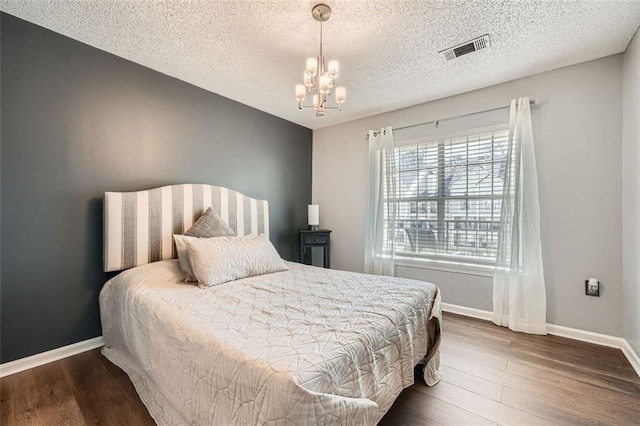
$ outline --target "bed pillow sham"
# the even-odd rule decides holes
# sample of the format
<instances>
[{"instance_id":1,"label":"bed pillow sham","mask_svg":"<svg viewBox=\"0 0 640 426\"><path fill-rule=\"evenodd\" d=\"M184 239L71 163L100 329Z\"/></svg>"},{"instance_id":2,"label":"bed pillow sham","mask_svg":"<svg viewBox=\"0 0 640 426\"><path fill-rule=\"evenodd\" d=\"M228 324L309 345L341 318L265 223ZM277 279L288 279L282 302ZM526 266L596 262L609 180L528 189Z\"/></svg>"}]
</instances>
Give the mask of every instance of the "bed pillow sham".
<instances>
[{"instance_id":1,"label":"bed pillow sham","mask_svg":"<svg viewBox=\"0 0 640 426\"><path fill-rule=\"evenodd\" d=\"M192 237L203 238L211 238L223 236L235 236L236 234L222 218L218 214L216 211L209 207L205 212L184 235ZM196 282L197 280L194 276L189 261L185 243L179 235L174 235L174 239L180 267L185 277L185 282Z\"/></svg>"},{"instance_id":2,"label":"bed pillow sham","mask_svg":"<svg viewBox=\"0 0 640 426\"><path fill-rule=\"evenodd\" d=\"M231 236L212 238L195 238L185 236L181 237L185 244L193 273L201 288L212 286L243 278L271 273L288 270L288 268L270 241L264 234L239 237Z\"/></svg>"}]
</instances>

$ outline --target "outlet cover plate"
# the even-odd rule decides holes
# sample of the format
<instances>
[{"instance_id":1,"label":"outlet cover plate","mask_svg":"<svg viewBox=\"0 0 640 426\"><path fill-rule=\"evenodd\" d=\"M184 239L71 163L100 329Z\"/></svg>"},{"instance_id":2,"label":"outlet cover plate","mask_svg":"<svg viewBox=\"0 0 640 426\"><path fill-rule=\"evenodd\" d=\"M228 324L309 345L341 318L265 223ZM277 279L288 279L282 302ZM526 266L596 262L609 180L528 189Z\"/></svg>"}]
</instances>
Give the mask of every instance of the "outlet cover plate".
<instances>
[{"instance_id":1,"label":"outlet cover plate","mask_svg":"<svg viewBox=\"0 0 640 426\"><path fill-rule=\"evenodd\" d=\"M588 296L592 296L599 297L600 282L598 280L598 285L594 292L592 291L589 286L589 280L585 280L585 294Z\"/></svg>"}]
</instances>

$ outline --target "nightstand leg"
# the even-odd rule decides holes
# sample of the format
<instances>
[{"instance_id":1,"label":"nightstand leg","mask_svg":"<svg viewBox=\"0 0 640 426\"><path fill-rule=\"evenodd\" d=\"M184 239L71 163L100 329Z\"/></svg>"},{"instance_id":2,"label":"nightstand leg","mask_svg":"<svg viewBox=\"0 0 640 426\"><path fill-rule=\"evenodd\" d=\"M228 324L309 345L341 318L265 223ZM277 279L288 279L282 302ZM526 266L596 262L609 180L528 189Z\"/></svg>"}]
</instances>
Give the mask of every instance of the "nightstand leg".
<instances>
[{"instance_id":1,"label":"nightstand leg","mask_svg":"<svg viewBox=\"0 0 640 426\"><path fill-rule=\"evenodd\" d=\"M324 248L324 268L330 268L330 247L328 243Z\"/></svg>"},{"instance_id":2,"label":"nightstand leg","mask_svg":"<svg viewBox=\"0 0 640 426\"><path fill-rule=\"evenodd\" d=\"M301 260L300 258L301 263L309 265L312 265L312 251L311 247L303 247L301 251Z\"/></svg>"}]
</instances>

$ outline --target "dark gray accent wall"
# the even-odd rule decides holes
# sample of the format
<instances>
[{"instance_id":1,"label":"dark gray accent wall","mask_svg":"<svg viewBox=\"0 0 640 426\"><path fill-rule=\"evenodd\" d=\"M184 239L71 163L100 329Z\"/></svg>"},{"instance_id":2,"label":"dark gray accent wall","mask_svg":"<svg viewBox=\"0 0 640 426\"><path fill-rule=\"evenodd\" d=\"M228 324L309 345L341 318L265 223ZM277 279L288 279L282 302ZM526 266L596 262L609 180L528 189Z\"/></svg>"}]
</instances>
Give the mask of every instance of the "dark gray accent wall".
<instances>
[{"instance_id":1,"label":"dark gray accent wall","mask_svg":"<svg viewBox=\"0 0 640 426\"><path fill-rule=\"evenodd\" d=\"M102 199L104 191L131 191L178 183L205 183L225 186L270 203L271 238L283 258L294 259L296 230L306 224L306 206L311 200L312 132L305 128L167 76L3 13L1 24L1 202L1 362L5 362L101 335L98 295L106 277L102 270Z\"/></svg>"}]
</instances>

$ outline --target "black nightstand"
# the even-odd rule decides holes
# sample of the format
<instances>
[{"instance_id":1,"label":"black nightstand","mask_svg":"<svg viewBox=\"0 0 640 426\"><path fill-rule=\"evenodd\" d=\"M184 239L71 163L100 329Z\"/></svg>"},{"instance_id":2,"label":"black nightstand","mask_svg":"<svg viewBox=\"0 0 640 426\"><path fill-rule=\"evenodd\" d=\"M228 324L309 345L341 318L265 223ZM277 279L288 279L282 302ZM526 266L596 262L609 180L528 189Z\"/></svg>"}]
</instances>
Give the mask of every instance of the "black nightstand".
<instances>
[{"instance_id":1,"label":"black nightstand","mask_svg":"<svg viewBox=\"0 0 640 426\"><path fill-rule=\"evenodd\" d=\"M312 263L312 258L311 253L313 248L323 248L323 264L324 268L330 268L330 235L332 231L327 229L311 230L303 229L299 231L299 261L304 264L311 265Z\"/></svg>"}]
</instances>

